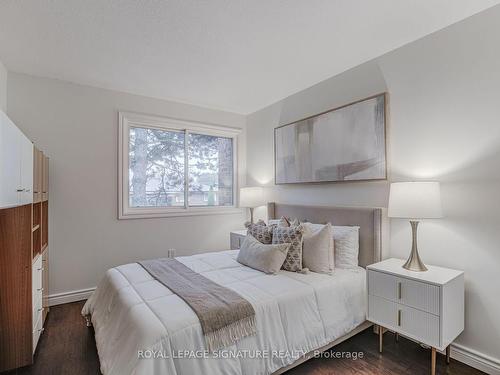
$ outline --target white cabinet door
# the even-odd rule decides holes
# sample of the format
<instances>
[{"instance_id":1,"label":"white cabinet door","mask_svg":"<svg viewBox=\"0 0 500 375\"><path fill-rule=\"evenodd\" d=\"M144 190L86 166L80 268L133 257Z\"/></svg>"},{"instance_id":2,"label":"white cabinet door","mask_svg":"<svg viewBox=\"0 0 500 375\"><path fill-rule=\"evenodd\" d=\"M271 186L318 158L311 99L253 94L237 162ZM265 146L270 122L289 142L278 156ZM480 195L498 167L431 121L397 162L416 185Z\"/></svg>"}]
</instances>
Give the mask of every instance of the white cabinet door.
<instances>
[{"instance_id":1,"label":"white cabinet door","mask_svg":"<svg viewBox=\"0 0 500 375\"><path fill-rule=\"evenodd\" d=\"M0 111L0 208L14 206L19 204L22 189L21 184L21 145L20 145L22 133L2 111Z\"/></svg>"},{"instance_id":2,"label":"white cabinet door","mask_svg":"<svg viewBox=\"0 0 500 375\"><path fill-rule=\"evenodd\" d=\"M25 135L21 133L20 147L21 155L21 187L22 191L20 197L20 204L23 205L28 204L33 202L33 144Z\"/></svg>"},{"instance_id":3,"label":"white cabinet door","mask_svg":"<svg viewBox=\"0 0 500 375\"><path fill-rule=\"evenodd\" d=\"M4 112L0 111L0 207L8 207L32 203L33 199L33 144L15 125L7 116Z\"/></svg>"}]
</instances>

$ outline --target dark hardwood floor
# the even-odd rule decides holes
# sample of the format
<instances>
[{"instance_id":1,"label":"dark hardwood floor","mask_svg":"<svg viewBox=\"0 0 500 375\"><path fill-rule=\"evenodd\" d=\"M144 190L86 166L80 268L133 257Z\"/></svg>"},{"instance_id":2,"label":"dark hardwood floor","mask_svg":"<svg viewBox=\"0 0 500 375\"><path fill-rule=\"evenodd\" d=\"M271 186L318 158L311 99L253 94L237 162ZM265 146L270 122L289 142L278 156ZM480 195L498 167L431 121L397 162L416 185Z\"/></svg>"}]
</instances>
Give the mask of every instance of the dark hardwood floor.
<instances>
[{"instance_id":1,"label":"dark hardwood floor","mask_svg":"<svg viewBox=\"0 0 500 375\"><path fill-rule=\"evenodd\" d=\"M99 362L96 349L93 330L86 327L83 319L80 314L84 302L76 302L51 308L46 325L46 330L42 335L36 352L34 365L10 372L9 375L25 375L29 374L58 375L70 374L75 375L100 374L99 367ZM335 347L334 352L363 352L363 359L347 359L314 358L289 371L286 375L375 374L397 374L428 375L430 371L430 350L424 348L413 342L403 338L396 342L393 335L389 332L384 334L384 353L379 354L377 337L372 330L368 329ZM450 365L446 365L444 356L438 354L437 363L437 374L473 375L483 373L452 359Z\"/></svg>"}]
</instances>

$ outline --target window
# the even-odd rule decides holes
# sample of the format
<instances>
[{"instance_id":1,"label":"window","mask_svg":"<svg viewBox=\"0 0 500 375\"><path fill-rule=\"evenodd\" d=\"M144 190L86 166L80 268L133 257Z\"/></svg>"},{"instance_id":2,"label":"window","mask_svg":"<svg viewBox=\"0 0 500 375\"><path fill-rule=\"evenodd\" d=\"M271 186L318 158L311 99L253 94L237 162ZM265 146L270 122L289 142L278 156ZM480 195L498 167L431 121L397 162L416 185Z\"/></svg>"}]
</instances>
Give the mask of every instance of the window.
<instances>
[{"instance_id":1,"label":"window","mask_svg":"<svg viewBox=\"0 0 500 375\"><path fill-rule=\"evenodd\" d=\"M120 195L119 218L173 216L234 211L236 198L236 167L237 129L188 122L170 119L126 113L120 113L119 182Z\"/></svg>"}]
</instances>

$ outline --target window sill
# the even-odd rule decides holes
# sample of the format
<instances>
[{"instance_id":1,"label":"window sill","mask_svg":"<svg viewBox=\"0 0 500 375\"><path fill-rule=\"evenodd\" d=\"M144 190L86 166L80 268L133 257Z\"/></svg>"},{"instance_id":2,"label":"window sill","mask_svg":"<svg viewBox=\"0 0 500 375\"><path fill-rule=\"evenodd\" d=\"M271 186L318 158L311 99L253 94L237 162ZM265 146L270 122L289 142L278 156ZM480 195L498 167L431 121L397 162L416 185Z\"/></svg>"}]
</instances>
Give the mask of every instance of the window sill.
<instances>
[{"instance_id":1,"label":"window sill","mask_svg":"<svg viewBox=\"0 0 500 375\"><path fill-rule=\"evenodd\" d=\"M244 209L235 207L193 207L188 209L181 208L177 209L173 208L168 210L140 209L134 209L127 212L120 212L118 216L118 220L136 219L159 218L194 216L221 215L231 215L244 213Z\"/></svg>"}]
</instances>

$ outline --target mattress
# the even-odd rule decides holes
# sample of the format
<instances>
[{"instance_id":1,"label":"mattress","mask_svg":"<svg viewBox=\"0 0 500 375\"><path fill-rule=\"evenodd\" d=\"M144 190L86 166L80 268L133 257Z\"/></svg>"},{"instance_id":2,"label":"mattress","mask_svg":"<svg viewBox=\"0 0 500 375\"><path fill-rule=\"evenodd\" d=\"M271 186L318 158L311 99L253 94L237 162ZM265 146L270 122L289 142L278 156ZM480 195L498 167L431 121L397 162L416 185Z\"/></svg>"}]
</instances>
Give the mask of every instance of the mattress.
<instances>
[{"instance_id":1,"label":"mattress","mask_svg":"<svg viewBox=\"0 0 500 375\"><path fill-rule=\"evenodd\" d=\"M257 335L241 339L237 344L215 353L206 353L203 334L198 318L188 305L136 263L119 266L108 270L95 291L86 303L82 311L83 315L91 315L102 373L106 375L142 374L146 375L161 374L183 375L200 374L269 374L294 362L302 355L319 348L346 334L366 320L366 276L364 268L348 269L336 269L333 275L312 273L305 274L282 271L275 275L269 275L242 265L236 261L238 250L230 250L175 258L188 267L217 283L237 292L253 305L256 315Z\"/></svg>"}]
</instances>

